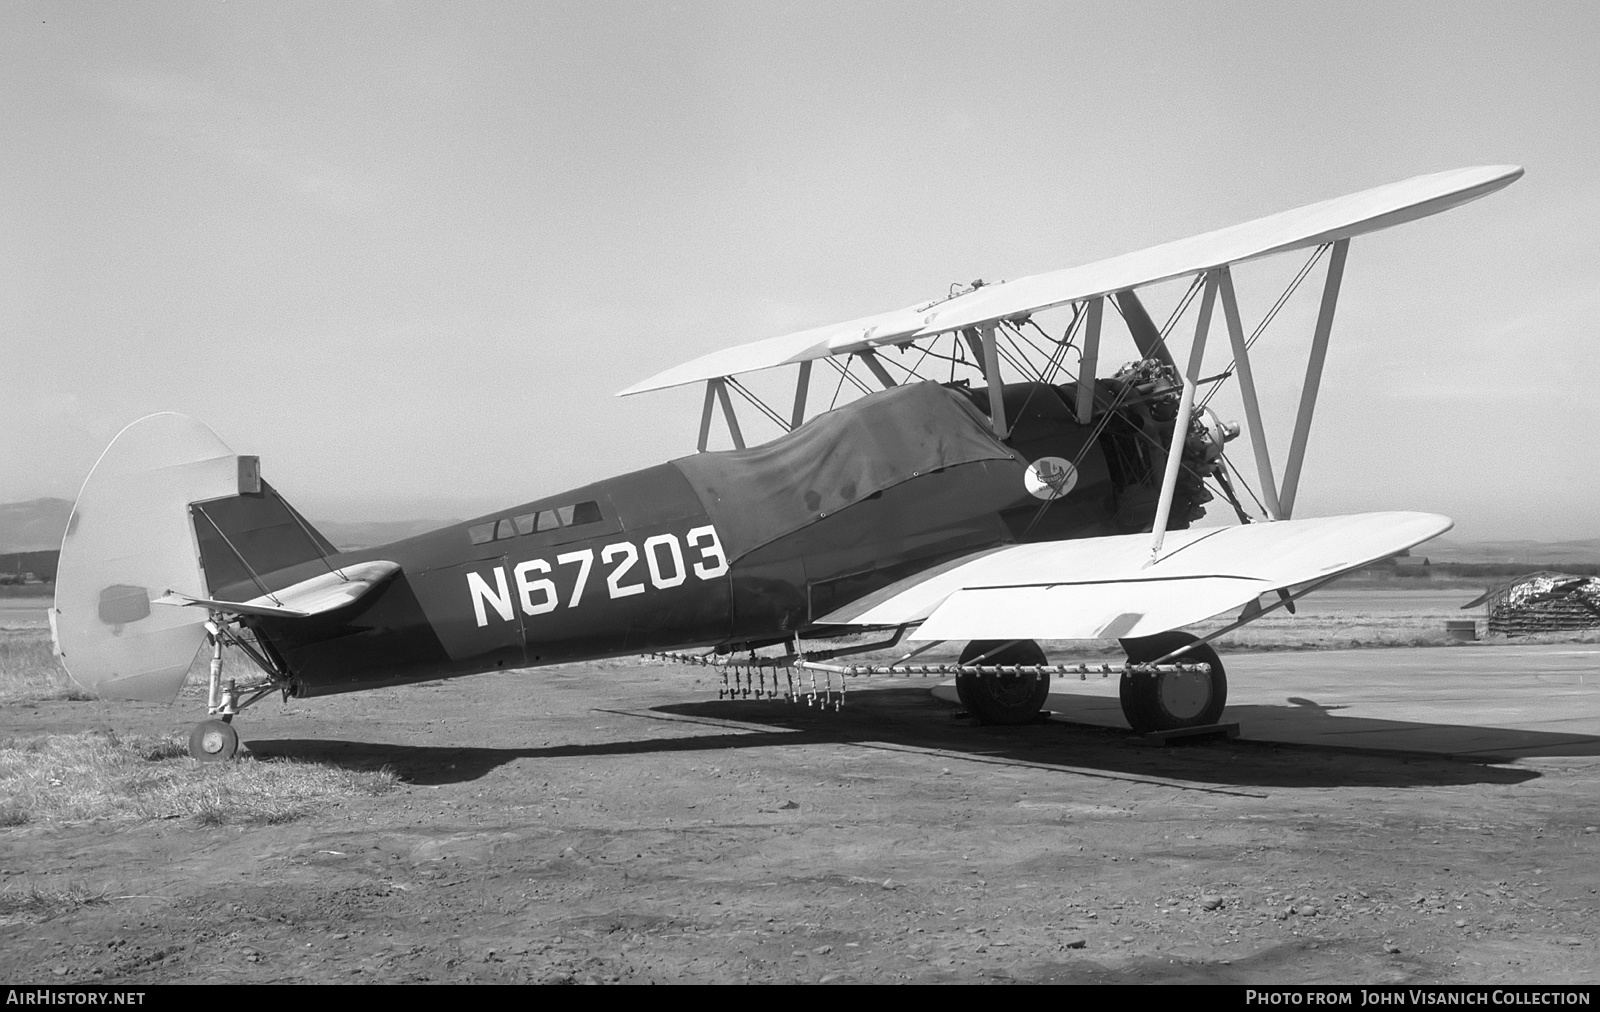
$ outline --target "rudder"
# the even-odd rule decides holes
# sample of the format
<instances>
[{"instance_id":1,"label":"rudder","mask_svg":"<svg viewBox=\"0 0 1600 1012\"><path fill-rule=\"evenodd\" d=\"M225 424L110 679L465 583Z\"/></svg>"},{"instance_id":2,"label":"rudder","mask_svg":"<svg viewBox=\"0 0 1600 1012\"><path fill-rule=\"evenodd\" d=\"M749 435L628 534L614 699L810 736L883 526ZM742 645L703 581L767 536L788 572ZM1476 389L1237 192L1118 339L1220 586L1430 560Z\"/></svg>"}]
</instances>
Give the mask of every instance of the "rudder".
<instances>
[{"instance_id":1,"label":"rudder","mask_svg":"<svg viewBox=\"0 0 1600 1012\"><path fill-rule=\"evenodd\" d=\"M180 414L162 413L145 417L124 428L102 454L80 490L62 545L51 624L56 651L76 682L103 697L170 702L177 694L198 651L206 644L205 611L151 604L170 590L199 599L213 594L201 562L221 555L209 549L191 517L191 504L231 503L256 481L253 458L240 458L205 425ZM266 559L280 556L269 535L244 537L268 545ZM306 526L301 541L321 539ZM231 517L238 507L218 507Z\"/></svg>"}]
</instances>

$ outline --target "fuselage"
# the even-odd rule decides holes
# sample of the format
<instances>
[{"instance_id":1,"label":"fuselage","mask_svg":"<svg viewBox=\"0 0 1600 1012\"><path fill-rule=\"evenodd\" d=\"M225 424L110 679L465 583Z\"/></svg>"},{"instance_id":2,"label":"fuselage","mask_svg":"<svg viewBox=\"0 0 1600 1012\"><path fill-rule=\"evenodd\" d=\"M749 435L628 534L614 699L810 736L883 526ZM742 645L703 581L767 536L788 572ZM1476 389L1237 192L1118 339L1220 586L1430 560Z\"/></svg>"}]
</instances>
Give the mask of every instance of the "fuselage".
<instances>
[{"instance_id":1,"label":"fuselage","mask_svg":"<svg viewBox=\"0 0 1600 1012\"><path fill-rule=\"evenodd\" d=\"M1149 524L1165 433L1149 413L1150 398L1120 405L1112 424L1080 424L1071 411L1072 387L1014 384L1004 392L1012 427L1003 442L988 433L984 393L925 385L933 391L878 394L882 401L820 426L825 416L764 447L700 455L632 472L381 547L309 561L277 575L280 580L301 578L325 567L383 558L400 564L399 574L351 608L308 620L250 620L263 646L290 676L294 694L313 695L486 671L692 647L743 648L817 634L829 613L942 562L1008 543L1127 533ZM1183 503L1174 515L1182 527L1193 504Z\"/></svg>"}]
</instances>

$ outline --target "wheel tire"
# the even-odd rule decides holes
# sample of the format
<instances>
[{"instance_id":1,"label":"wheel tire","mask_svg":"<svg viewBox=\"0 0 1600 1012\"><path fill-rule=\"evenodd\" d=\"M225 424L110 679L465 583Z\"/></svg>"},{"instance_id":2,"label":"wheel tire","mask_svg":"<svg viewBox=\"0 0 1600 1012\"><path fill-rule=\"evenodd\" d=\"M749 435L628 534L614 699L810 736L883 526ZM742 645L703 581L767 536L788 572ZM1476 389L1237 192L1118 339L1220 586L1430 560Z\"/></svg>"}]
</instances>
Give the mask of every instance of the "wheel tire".
<instances>
[{"instance_id":1,"label":"wheel tire","mask_svg":"<svg viewBox=\"0 0 1600 1012\"><path fill-rule=\"evenodd\" d=\"M191 756L200 762L221 762L232 758L238 753L239 741L237 732L226 720L210 719L195 725L189 738L188 749Z\"/></svg>"},{"instance_id":2,"label":"wheel tire","mask_svg":"<svg viewBox=\"0 0 1600 1012\"><path fill-rule=\"evenodd\" d=\"M956 676L956 688L961 704L983 724L1018 725L1034 722L1048 697L1051 679L1049 673L1005 675L982 675L975 673L961 673ZM1047 657L1036 642L1028 640L1018 642L983 659L982 665L1043 665L1048 663ZM1002 645L1003 641L972 641L963 650L959 663L967 664Z\"/></svg>"},{"instance_id":3,"label":"wheel tire","mask_svg":"<svg viewBox=\"0 0 1600 1012\"><path fill-rule=\"evenodd\" d=\"M1184 654L1177 662L1204 663L1210 665L1210 675L1172 673L1156 674L1127 672L1120 678L1119 693L1123 714L1134 731L1144 733L1210 725L1218 722L1226 705L1227 687L1225 671L1219 657L1209 644L1202 644ZM1174 631L1145 637L1120 640L1130 663L1150 662L1197 639L1191 634Z\"/></svg>"}]
</instances>

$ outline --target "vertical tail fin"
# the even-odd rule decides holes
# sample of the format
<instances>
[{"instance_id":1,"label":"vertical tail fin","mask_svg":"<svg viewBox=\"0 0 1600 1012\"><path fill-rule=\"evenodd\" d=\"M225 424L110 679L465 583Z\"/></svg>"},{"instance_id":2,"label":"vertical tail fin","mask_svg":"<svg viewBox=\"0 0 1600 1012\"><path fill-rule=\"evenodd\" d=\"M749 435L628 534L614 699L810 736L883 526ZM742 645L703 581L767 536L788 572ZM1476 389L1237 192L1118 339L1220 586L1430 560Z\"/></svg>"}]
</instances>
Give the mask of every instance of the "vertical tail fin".
<instances>
[{"instance_id":1,"label":"vertical tail fin","mask_svg":"<svg viewBox=\"0 0 1600 1012\"><path fill-rule=\"evenodd\" d=\"M218 567L224 580L232 578L219 553L191 518L192 503L223 518L219 531L233 531L262 561L298 557L283 547L283 510L293 513L277 495L240 494L264 485L255 474L254 458L239 458L205 425L178 414L164 413L143 417L122 430L100 457L80 490L62 545L51 623L57 651L71 675L81 686L106 698L172 701L181 687L191 663L206 641L204 610L150 605L152 600L170 591L205 599L221 588L202 565ZM301 543L320 552L326 540L296 523ZM267 523L252 525L249 516L267 515Z\"/></svg>"},{"instance_id":2,"label":"vertical tail fin","mask_svg":"<svg viewBox=\"0 0 1600 1012\"><path fill-rule=\"evenodd\" d=\"M324 560L338 551L318 532L268 483L259 479L231 496L190 503L189 510L210 599L240 601L277 589L306 575L291 567ZM247 468L253 458L243 458Z\"/></svg>"}]
</instances>

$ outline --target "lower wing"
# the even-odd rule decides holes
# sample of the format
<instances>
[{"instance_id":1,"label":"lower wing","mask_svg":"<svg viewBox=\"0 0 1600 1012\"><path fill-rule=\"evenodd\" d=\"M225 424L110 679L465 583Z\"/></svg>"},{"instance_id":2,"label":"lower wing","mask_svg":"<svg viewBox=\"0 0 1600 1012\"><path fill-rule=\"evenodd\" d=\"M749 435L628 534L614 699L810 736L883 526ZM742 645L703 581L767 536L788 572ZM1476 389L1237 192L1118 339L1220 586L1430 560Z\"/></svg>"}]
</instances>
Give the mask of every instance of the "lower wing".
<instances>
[{"instance_id":1,"label":"lower wing","mask_svg":"<svg viewBox=\"0 0 1600 1012\"><path fill-rule=\"evenodd\" d=\"M1159 560L1150 562L1150 535L1144 534L1011 546L908 578L820 619L825 624L888 626L922 623L911 638L927 640L996 639L1076 639L1141 637L1185 626L1249 604L1265 593L1327 579L1399 553L1452 528L1450 518L1427 513L1385 512L1169 532Z\"/></svg>"}]
</instances>

